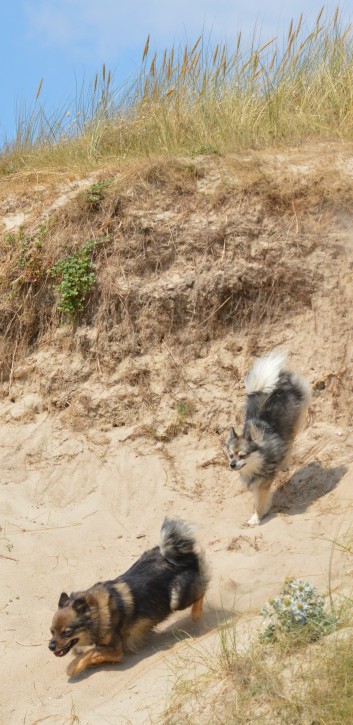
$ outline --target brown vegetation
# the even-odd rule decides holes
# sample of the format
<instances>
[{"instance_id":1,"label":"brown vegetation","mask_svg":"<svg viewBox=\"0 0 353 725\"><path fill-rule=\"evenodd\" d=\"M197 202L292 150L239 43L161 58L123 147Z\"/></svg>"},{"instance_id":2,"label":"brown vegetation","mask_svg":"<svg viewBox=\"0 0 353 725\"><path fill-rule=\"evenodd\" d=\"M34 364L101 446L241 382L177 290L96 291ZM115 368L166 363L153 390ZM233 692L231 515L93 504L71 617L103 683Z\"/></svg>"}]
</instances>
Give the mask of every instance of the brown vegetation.
<instances>
[{"instance_id":1,"label":"brown vegetation","mask_svg":"<svg viewBox=\"0 0 353 725\"><path fill-rule=\"evenodd\" d=\"M44 191L54 200L50 214L43 212L43 196L29 208L25 222L17 229L2 233L2 272L0 288L0 313L2 377L5 393L20 377L24 356L34 355L43 343L59 353L77 355L77 368L74 386L97 375L118 374L117 382L128 384L125 401L118 420L128 424L138 412L153 411L159 402L147 356L162 351L165 361L166 385L171 389L173 377L180 378L180 368L202 353L203 348L231 332L239 336L246 332L246 354L257 353L262 327L310 307L313 292L319 289L322 277L322 251L320 240L323 229L348 212L347 205L352 183L348 170L347 152L336 159L336 149L332 146L331 161L313 155L304 174L298 174L297 165L303 162L295 157L282 168L281 157L261 155L198 158L193 160L174 159L135 163L129 171L123 168L101 174L91 184L57 207L52 185ZM72 385L66 385L64 402L60 403L63 372L46 383L46 404L67 407L72 399ZM83 413L87 420L102 414L101 402ZM63 297L62 282L69 288L69 298ZM75 403L77 417L83 399ZM191 394L183 385L182 396ZM179 358L173 359L172 348Z\"/></svg>"}]
</instances>

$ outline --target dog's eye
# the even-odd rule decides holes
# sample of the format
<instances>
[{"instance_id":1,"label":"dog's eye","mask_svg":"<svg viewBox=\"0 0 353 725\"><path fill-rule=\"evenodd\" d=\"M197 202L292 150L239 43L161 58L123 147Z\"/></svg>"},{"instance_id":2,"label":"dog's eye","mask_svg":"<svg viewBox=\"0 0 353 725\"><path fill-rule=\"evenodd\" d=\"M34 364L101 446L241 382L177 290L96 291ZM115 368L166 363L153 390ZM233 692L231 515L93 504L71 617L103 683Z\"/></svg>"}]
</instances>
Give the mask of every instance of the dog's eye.
<instances>
[{"instance_id":1,"label":"dog's eye","mask_svg":"<svg viewBox=\"0 0 353 725\"><path fill-rule=\"evenodd\" d=\"M62 636L65 637L69 637L71 636L73 632L72 629L67 629L62 632Z\"/></svg>"},{"instance_id":2,"label":"dog's eye","mask_svg":"<svg viewBox=\"0 0 353 725\"><path fill-rule=\"evenodd\" d=\"M241 459L243 459L245 457L245 453L243 452L239 452L238 454L238 458Z\"/></svg>"}]
</instances>

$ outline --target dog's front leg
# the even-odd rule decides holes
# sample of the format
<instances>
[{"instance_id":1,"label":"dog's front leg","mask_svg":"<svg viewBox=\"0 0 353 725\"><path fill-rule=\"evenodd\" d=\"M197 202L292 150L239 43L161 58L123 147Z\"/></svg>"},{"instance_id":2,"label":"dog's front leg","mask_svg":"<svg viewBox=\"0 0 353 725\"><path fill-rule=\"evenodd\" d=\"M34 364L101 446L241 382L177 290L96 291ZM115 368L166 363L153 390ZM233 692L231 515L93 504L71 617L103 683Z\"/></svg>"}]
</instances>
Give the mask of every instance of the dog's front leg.
<instances>
[{"instance_id":1,"label":"dog's front leg","mask_svg":"<svg viewBox=\"0 0 353 725\"><path fill-rule=\"evenodd\" d=\"M272 499L272 493L271 488L272 479L268 481L263 482L261 486L255 484L252 490L253 495L255 512L248 522L249 526L258 525L263 517L267 514L271 507Z\"/></svg>"},{"instance_id":2,"label":"dog's front leg","mask_svg":"<svg viewBox=\"0 0 353 725\"><path fill-rule=\"evenodd\" d=\"M67 669L67 674L70 676L75 676L83 672L86 668L100 665L106 663L113 663L120 662L123 658L123 649L120 641L116 646L98 646L75 658L70 664Z\"/></svg>"}]
</instances>

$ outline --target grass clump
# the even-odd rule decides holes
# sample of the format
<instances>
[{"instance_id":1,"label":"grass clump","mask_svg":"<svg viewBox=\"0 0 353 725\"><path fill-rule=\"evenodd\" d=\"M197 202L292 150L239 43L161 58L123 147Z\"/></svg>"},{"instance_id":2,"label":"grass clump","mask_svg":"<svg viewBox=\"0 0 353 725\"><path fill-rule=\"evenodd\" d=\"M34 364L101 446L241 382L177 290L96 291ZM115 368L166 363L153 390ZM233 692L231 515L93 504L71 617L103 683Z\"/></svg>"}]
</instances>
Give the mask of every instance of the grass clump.
<instances>
[{"instance_id":1,"label":"grass clump","mask_svg":"<svg viewBox=\"0 0 353 725\"><path fill-rule=\"evenodd\" d=\"M104 179L93 184L88 190L84 196L85 203L91 211L99 211L101 207L103 201L105 197L106 191L112 181L109 179Z\"/></svg>"},{"instance_id":2,"label":"grass clump","mask_svg":"<svg viewBox=\"0 0 353 725\"><path fill-rule=\"evenodd\" d=\"M172 440L181 434L185 435L193 426L192 417L196 411L196 405L191 401L187 399L183 399L176 404L176 413L175 417L172 421L166 428L160 436L161 441L167 442Z\"/></svg>"},{"instance_id":3,"label":"grass clump","mask_svg":"<svg viewBox=\"0 0 353 725\"><path fill-rule=\"evenodd\" d=\"M169 424L161 429L159 429L154 425L145 425L140 429L146 436L150 437L159 442L168 443L180 435L185 435L193 427L192 416L196 413L197 407L194 402L188 399L182 399L176 403L175 415Z\"/></svg>"},{"instance_id":4,"label":"grass clump","mask_svg":"<svg viewBox=\"0 0 353 725\"><path fill-rule=\"evenodd\" d=\"M164 721L169 725L202 725L235 723L241 725L345 725L353 721L353 710L352 599L344 596L337 605L337 612L327 610L324 599L309 582L294 578L286 580L280 595L264 608L265 632L253 639L241 621L229 622L219 628L219 645L217 654L211 658L205 653L203 670L189 681L179 679L172 702Z\"/></svg>"},{"instance_id":5,"label":"grass clump","mask_svg":"<svg viewBox=\"0 0 353 725\"><path fill-rule=\"evenodd\" d=\"M30 168L51 165L68 168L93 166L104 159L137 155L219 153L244 149L272 147L279 144L290 145L306 140L353 139L353 39L351 25L343 26L338 9L333 16L325 16L322 8L312 28L306 28L302 14L296 22L291 22L285 43L274 37L265 43L257 42L255 31L249 48L240 32L234 44L215 44L201 36L195 42L178 50L173 47L160 54L151 52L149 37L142 54L141 67L135 78L119 87L114 87L113 78L104 66L91 85L82 87L73 102L51 113L41 104L41 83L33 107L22 109L17 122L17 133L13 142L5 145L0 160L0 173L7 174L24 167Z\"/></svg>"},{"instance_id":6,"label":"grass clump","mask_svg":"<svg viewBox=\"0 0 353 725\"><path fill-rule=\"evenodd\" d=\"M10 267L8 276L11 286L10 296L16 293L17 289L23 286L36 285L45 278L48 273L44 260L44 249L46 234L46 229L44 225L39 226L35 234L30 234L22 227L15 233L7 233L4 238L5 247L8 255L13 252L18 254L17 264L12 261Z\"/></svg>"},{"instance_id":7,"label":"grass clump","mask_svg":"<svg viewBox=\"0 0 353 725\"><path fill-rule=\"evenodd\" d=\"M177 417L182 421L184 421L191 417L196 411L196 406L194 402L188 399L183 399L178 402L176 407Z\"/></svg>"},{"instance_id":8,"label":"grass clump","mask_svg":"<svg viewBox=\"0 0 353 725\"><path fill-rule=\"evenodd\" d=\"M346 725L353 722L353 660L352 649L353 639L350 630L344 630L342 639L336 633L315 643L307 642L304 648L285 650L278 646L269 650L257 644L244 654L238 654L234 664L233 672L225 679L223 700L212 704L211 712L217 712L217 720L208 720L226 725L231 722L240 725L246 725L258 723L262 725ZM189 723L207 723L207 718L191 719Z\"/></svg>"}]
</instances>

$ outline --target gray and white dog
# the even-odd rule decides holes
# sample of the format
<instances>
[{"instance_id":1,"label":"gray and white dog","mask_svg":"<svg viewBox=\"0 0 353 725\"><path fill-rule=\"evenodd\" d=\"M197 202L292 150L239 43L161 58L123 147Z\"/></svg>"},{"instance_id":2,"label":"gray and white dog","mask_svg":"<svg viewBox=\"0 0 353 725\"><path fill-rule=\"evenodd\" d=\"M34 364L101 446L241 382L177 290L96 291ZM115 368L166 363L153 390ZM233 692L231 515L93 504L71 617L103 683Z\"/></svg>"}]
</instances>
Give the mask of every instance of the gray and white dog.
<instances>
[{"instance_id":1,"label":"gray and white dog","mask_svg":"<svg viewBox=\"0 0 353 725\"><path fill-rule=\"evenodd\" d=\"M242 481L253 494L255 512L248 522L251 525L259 524L271 507L272 497L271 485L278 471L285 466L295 437L304 423L311 396L310 384L297 374L284 369L285 355L277 351L273 351L266 356L257 360L245 380L247 399L245 421L242 433L238 435L232 427L227 441L227 448L231 469L239 471Z\"/></svg>"}]
</instances>

